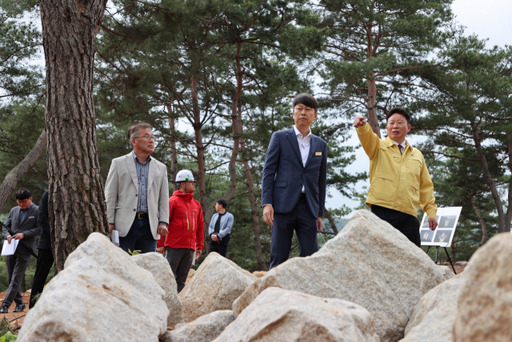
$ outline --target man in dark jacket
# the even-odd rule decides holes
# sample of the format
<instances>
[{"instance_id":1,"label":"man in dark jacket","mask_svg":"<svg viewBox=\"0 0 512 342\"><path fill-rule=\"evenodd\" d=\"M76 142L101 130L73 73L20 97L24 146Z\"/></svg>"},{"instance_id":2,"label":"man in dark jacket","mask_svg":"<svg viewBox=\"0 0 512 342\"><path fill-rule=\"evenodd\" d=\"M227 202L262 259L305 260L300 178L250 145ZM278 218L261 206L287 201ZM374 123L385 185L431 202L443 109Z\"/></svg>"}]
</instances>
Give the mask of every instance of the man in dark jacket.
<instances>
[{"instance_id":1,"label":"man in dark jacket","mask_svg":"<svg viewBox=\"0 0 512 342\"><path fill-rule=\"evenodd\" d=\"M45 191L39 205L39 225L41 228L41 235L37 245L38 251L37 263L30 297L29 308L31 308L35 305L38 296L43 290L48 275L54 262L54 258L53 256L50 235L50 231L48 211L48 191Z\"/></svg>"},{"instance_id":2,"label":"man in dark jacket","mask_svg":"<svg viewBox=\"0 0 512 342\"><path fill-rule=\"evenodd\" d=\"M13 239L20 241L13 255L7 255L5 258L9 284L6 296L0 307L0 313L8 313L8 310L13 300L17 303L14 312L21 312L26 308L20 291L22 282L30 257L34 252L36 240L36 236L40 234L41 227L38 224L38 207L32 203L32 194L26 189L21 189L16 194L18 206L12 208L7 219L4 224L3 230L7 243L14 243Z\"/></svg>"}]
</instances>

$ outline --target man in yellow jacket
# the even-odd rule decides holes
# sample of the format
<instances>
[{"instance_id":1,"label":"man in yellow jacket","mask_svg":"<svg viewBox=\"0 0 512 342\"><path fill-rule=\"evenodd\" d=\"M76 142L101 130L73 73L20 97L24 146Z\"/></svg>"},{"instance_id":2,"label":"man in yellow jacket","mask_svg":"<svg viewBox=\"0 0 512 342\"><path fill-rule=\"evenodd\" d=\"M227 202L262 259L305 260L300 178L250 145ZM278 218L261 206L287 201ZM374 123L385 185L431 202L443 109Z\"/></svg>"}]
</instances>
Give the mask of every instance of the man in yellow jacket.
<instances>
[{"instance_id":1,"label":"man in yellow jacket","mask_svg":"<svg viewBox=\"0 0 512 342\"><path fill-rule=\"evenodd\" d=\"M370 187L366 203L375 215L386 221L403 233L412 242L420 246L419 223L417 216L419 204L427 214L430 229L435 230L438 224L436 217L437 209L433 192L434 187L422 153L407 142L406 137L411 128L409 112L402 108L392 108L387 115L387 138L382 140L373 131L363 116L356 117L353 124L356 129L360 141L366 153L370 159Z\"/></svg>"}]
</instances>

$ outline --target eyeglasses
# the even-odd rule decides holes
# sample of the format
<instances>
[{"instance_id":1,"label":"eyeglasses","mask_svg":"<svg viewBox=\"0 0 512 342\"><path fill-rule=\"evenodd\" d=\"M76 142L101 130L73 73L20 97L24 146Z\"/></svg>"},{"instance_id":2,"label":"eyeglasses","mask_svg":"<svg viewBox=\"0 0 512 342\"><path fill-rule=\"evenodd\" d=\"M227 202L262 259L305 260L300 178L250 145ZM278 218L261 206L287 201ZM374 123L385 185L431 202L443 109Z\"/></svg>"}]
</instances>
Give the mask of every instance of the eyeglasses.
<instances>
[{"instance_id":1,"label":"eyeglasses","mask_svg":"<svg viewBox=\"0 0 512 342\"><path fill-rule=\"evenodd\" d=\"M17 203L19 204L23 204L27 202L29 199L30 198L25 198L27 199L21 199L23 200L17 199Z\"/></svg>"},{"instance_id":2,"label":"eyeglasses","mask_svg":"<svg viewBox=\"0 0 512 342\"><path fill-rule=\"evenodd\" d=\"M154 136L146 135L145 135L140 137L138 136L134 137L134 139L141 138L147 141L153 140L154 142L155 138Z\"/></svg>"}]
</instances>

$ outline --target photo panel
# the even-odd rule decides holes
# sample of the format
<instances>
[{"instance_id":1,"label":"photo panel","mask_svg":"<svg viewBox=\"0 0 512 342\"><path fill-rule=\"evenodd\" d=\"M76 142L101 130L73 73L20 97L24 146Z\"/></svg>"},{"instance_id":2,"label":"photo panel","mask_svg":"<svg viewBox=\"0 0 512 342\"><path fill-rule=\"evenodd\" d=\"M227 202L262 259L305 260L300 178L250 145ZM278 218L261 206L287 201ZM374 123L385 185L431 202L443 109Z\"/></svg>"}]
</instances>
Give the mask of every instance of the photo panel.
<instances>
[{"instance_id":1,"label":"photo panel","mask_svg":"<svg viewBox=\"0 0 512 342\"><path fill-rule=\"evenodd\" d=\"M429 226L428 218L425 212L420 225L420 237L422 246L433 246L450 247L453 239L462 207L448 207L444 208L438 208L437 217L438 226L435 231L430 231Z\"/></svg>"},{"instance_id":2,"label":"photo panel","mask_svg":"<svg viewBox=\"0 0 512 342\"><path fill-rule=\"evenodd\" d=\"M435 234L434 241L432 241L440 246L448 246L448 243L451 241L452 237L451 235L453 234L455 230L453 229L436 229Z\"/></svg>"},{"instance_id":3,"label":"photo panel","mask_svg":"<svg viewBox=\"0 0 512 342\"><path fill-rule=\"evenodd\" d=\"M425 214L422 220L422 222L420 226L421 229L429 229L429 223L428 218ZM440 218L439 214L438 216L437 214L436 218L439 223Z\"/></svg>"},{"instance_id":4,"label":"photo panel","mask_svg":"<svg viewBox=\"0 0 512 342\"><path fill-rule=\"evenodd\" d=\"M433 231L429 229L421 229L420 232L421 243L428 242L433 242L434 236L435 231Z\"/></svg>"},{"instance_id":5,"label":"photo panel","mask_svg":"<svg viewBox=\"0 0 512 342\"><path fill-rule=\"evenodd\" d=\"M439 223L438 228L450 228L454 229L455 228L455 224L457 221L457 216L455 215L448 215L446 216L441 216L441 217L438 222Z\"/></svg>"}]
</instances>

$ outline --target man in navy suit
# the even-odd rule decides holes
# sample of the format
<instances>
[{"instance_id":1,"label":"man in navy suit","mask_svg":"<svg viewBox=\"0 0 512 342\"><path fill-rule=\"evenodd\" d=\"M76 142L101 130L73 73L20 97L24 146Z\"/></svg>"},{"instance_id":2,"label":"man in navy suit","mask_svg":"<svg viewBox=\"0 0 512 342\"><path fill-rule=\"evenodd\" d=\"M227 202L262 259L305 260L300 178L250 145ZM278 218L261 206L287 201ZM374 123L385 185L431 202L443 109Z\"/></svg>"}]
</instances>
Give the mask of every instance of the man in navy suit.
<instances>
[{"instance_id":1,"label":"man in navy suit","mask_svg":"<svg viewBox=\"0 0 512 342\"><path fill-rule=\"evenodd\" d=\"M313 96L306 94L298 94L293 101L293 117L295 124L293 128L273 133L268 148L263 172L262 191L263 220L272 227L271 255L270 269L287 260L289 255L293 233L295 230L300 250L300 256L309 256L318 250L317 243L317 232L322 232L322 218L325 204L326 186L327 145L325 141L311 133L310 126L317 117L318 102Z\"/></svg>"}]
</instances>

